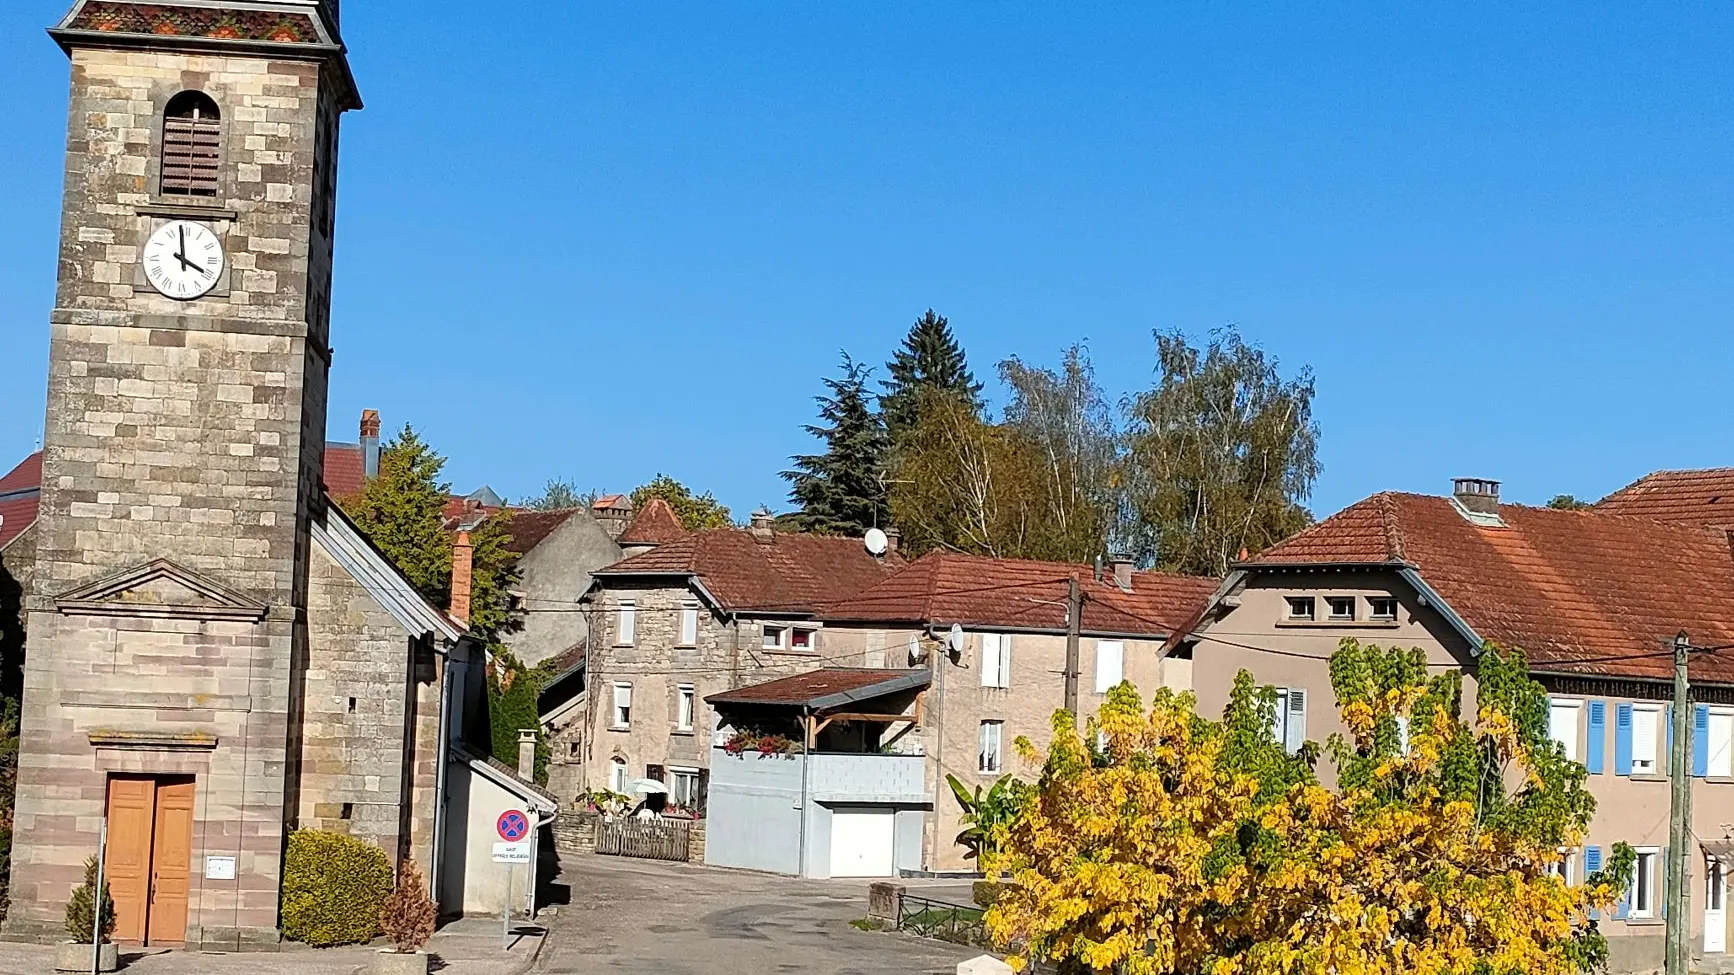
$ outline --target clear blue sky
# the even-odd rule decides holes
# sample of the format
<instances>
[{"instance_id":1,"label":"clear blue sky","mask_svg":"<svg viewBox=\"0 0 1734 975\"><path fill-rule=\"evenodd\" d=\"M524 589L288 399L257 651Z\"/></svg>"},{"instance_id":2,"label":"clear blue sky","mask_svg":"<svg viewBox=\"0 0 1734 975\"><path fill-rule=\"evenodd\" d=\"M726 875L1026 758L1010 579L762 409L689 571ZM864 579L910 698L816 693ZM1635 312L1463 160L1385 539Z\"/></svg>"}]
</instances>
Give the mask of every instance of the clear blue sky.
<instances>
[{"instance_id":1,"label":"clear blue sky","mask_svg":"<svg viewBox=\"0 0 1734 975\"><path fill-rule=\"evenodd\" d=\"M663 471L717 494L740 514L761 502L784 507L786 456L811 448L800 428L842 348L878 364L926 307L949 315L980 375L1008 354L1049 362L1064 344L1087 338L1107 388L1121 394L1151 381L1153 328L1204 331L1231 322L1285 365L1316 370L1324 471L1311 503L1321 515L1382 488L1440 492L1459 473L1504 479L1507 497L1537 503L1560 491L1595 498L1654 468L1734 465L1734 240L1733 7L1558 3L1545 10L1376 4L1177 9L1165 4L617 3L348 0L345 29L368 108L345 118L340 186L331 433L349 440L362 407L379 408L389 429L410 420L447 454L456 487L488 483L510 498L534 493L549 475L622 490ZM40 429L64 139L67 63L43 32L67 0L16 0L0 5L0 89L9 93L0 169L8 208L0 255L0 465L34 448Z\"/></svg>"}]
</instances>

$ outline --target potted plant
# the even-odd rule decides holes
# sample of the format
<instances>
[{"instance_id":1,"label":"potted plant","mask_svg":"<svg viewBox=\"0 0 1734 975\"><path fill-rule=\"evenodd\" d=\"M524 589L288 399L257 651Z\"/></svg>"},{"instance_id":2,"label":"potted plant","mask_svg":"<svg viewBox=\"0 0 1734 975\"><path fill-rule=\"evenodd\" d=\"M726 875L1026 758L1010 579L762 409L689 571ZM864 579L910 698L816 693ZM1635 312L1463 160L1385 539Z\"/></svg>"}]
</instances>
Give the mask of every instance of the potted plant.
<instances>
[{"instance_id":1,"label":"potted plant","mask_svg":"<svg viewBox=\"0 0 1734 975\"><path fill-rule=\"evenodd\" d=\"M383 903L380 913L380 926L394 947L378 952L371 966L373 975L428 975L428 956L423 949L434 932L437 916L436 906L424 891L425 883L417 865L412 861L406 861L401 868L397 885Z\"/></svg>"},{"instance_id":2,"label":"potted plant","mask_svg":"<svg viewBox=\"0 0 1734 975\"><path fill-rule=\"evenodd\" d=\"M57 945L56 970L66 972L87 972L91 970L93 949L92 936L100 937L100 947L97 951L98 971L112 973L118 966L118 947L110 940L115 926L114 904L106 880L101 883L100 895L97 891L99 866L97 856L92 856L86 861L84 883L74 890L66 906L65 925L73 940ZM96 923L99 909L101 918L100 931Z\"/></svg>"}]
</instances>

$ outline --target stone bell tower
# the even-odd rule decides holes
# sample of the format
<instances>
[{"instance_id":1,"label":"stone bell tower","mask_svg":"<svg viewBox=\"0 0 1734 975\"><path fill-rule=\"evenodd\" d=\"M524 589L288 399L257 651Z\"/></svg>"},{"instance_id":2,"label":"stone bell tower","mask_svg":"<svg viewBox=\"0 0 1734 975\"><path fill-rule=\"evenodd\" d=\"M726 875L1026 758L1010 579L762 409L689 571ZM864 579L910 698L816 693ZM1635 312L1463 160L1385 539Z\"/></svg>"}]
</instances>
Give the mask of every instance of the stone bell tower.
<instances>
[{"instance_id":1,"label":"stone bell tower","mask_svg":"<svg viewBox=\"0 0 1734 975\"><path fill-rule=\"evenodd\" d=\"M322 502L321 475L329 363L328 326L339 116L360 104L339 33L336 0L79 0L50 33L71 59L69 128L57 295L53 311L34 588L26 595L27 641L8 933L59 938L65 902L108 821L107 872L117 907L117 940L233 948L276 943L283 845L296 805L301 670L305 659L310 514Z\"/></svg>"}]
</instances>

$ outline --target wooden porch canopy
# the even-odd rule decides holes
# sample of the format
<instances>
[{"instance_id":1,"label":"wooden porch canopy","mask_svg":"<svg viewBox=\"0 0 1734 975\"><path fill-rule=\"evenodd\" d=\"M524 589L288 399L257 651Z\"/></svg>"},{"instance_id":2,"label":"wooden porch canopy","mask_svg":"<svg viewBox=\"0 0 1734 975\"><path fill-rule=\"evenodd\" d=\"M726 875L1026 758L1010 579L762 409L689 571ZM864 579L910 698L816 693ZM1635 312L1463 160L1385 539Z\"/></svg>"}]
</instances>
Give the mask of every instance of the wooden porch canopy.
<instances>
[{"instance_id":1,"label":"wooden porch canopy","mask_svg":"<svg viewBox=\"0 0 1734 975\"><path fill-rule=\"evenodd\" d=\"M909 723L898 737L920 723L931 672L925 669L892 669L831 667L706 696L725 724L787 721L803 729L808 749L812 749L818 734L833 722Z\"/></svg>"}]
</instances>

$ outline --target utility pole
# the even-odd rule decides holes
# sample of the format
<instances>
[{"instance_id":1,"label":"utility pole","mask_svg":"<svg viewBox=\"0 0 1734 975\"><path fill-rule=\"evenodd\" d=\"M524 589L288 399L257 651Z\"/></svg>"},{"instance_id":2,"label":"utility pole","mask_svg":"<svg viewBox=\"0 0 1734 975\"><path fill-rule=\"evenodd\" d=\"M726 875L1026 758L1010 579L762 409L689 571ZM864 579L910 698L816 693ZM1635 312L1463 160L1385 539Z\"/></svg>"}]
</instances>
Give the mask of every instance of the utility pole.
<instances>
[{"instance_id":1,"label":"utility pole","mask_svg":"<svg viewBox=\"0 0 1734 975\"><path fill-rule=\"evenodd\" d=\"M1080 646L1081 617L1083 598L1078 576L1074 573L1068 580L1066 651L1066 660L1064 690L1065 708L1072 714L1075 722L1078 714L1079 696Z\"/></svg>"},{"instance_id":2,"label":"utility pole","mask_svg":"<svg viewBox=\"0 0 1734 975\"><path fill-rule=\"evenodd\" d=\"M1690 646L1688 634L1682 630L1674 639L1674 681L1670 759L1670 834L1666 871L1667 883L1665 892L1667 911L1665 954L1665 975L1688 975L1689 954L1688 933L1691 928L1688 868L1689 861L1692 772L1690 757L1693 753L1690 738L1693 725L1687 663Z\"/></svg>"}]
</instances>

